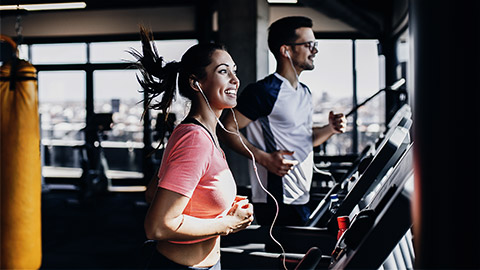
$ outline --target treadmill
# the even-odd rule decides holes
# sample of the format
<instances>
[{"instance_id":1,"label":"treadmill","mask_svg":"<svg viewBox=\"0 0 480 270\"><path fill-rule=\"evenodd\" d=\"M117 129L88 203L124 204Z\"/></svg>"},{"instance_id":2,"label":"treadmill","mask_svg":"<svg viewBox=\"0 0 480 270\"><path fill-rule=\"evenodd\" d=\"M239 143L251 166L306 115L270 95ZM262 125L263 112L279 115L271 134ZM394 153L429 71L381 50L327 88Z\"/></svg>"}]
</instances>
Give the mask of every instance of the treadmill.
<instances>
[{"instance_id":1,"label":"treadmill","mask_svg":"<svg viewBox=\"0 0 480 270\"><path fill-rule=\"evenodd\" d=\"M331 262L327 268L331 269L380 269L384 268L407 269L412 269L415 256L412 243L411 229L412 225L411 210L411 202L413 194L413 147L411 145L394 169L382 180L381 187L370 191L374 194L367 206L355 215L350 226L338 241L331 257Z\"/></svg>"},{"instance_id":2,"label":"treadmill","mask_svg":"<svg viewBox=\"0 0 480 270\"><path fill-rule=\"evenodd\" d=\"M273 235L284 246L289 263L296 265L312 247L318 248L323 254L319 260L326 261L337 242L336 236L338 228L336 222L336 217L350 214L368 191L372 189L370 186L379 184L386 174L400 159L410 144L410 138L408 129L401 127L396 127L386 137L369 165L342 202L336 213L331 213L326 226L322 227L308 226L274 226ZM222 266L226 269L262 269L282 268L282 255L279 249L275 250L276 246L269 237L269 227L253 225L245 230L222 238Z\"/></svg>"}]
</instances>

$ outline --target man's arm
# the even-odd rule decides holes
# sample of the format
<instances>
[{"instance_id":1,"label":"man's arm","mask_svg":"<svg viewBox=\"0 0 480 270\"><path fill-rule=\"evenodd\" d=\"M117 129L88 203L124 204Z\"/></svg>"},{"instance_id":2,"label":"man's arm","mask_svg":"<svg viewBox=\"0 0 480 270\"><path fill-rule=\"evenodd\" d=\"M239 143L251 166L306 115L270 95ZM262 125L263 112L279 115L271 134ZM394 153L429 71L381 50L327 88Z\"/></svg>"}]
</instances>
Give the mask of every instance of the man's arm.
<instances>
[{"instance_id":1,"label":"man's arm","mask_svg":"<svg viewBox=\"0 0 480 270\"><path fill-rule=\"evenodd\" d=\"M315 147L320 145L329 139L332 135L340 133L344 133L346 129L347 123L345 116L341 113L335 114L330 110L329 117L329 124L321 127L313 127L313 146Z\"/></svg>"},{"instance_id":2,"label":"man's arm","mask_svg":"<svg viewBox=\"0 0 480 270\"><path fill-rule=\"evenodd\" d=\"M292 155L293 152L286 150L279 150L272 153L268 153L252 145L245 137L242 133L238 132L238 133L246 147L250 150L257 162L266 168L271 172L280 176L283 176L288 173L292 166L297 164L297 161L284 159L282 155ZM220 128L217 129L217 133L221 141L238 153L250 159L252 158L249 152L245 149L237 134L237 128L232 113L228 112L222 120L222 122L225 128L232 133L227 132ZM238 129L242 129L252 122L251 120L234 108L235 115L238 125Z\"/></svg>"}]
</instances>

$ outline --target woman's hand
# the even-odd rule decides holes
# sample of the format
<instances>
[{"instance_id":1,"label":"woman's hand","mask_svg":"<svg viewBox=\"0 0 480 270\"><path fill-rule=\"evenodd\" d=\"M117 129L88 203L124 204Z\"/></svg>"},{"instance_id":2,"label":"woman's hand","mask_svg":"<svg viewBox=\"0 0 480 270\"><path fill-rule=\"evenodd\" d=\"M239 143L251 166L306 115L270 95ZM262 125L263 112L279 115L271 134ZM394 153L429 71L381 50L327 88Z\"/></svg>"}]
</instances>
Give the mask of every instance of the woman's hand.
<instances>
[{"instance_id":1,"label":"woman's hand","mask_svg":"<svg viewBox=\"0 0 480 270\"><path fill-rule=\"evenodd\" d=\"M224 218L227 226L226 231L221 235L226 235L237 232L246 228L252 223L254 218L253 215L253 204L249 203L247 199L242 199L242 200L235 202L232 207Z\"/></svg>"}]
</instances>

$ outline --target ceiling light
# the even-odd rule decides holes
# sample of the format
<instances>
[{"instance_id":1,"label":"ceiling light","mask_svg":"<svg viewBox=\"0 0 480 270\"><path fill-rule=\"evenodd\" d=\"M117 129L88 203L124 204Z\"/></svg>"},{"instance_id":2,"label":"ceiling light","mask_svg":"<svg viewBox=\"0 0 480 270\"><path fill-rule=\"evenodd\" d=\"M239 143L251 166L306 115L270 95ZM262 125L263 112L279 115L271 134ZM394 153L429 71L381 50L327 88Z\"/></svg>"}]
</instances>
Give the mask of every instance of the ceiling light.
<instances>
[{"instance_id":1,"label":"ceiling light","mask_svg":"<svg viewBox=\"0 0 480 270\"><path fill-rule=\"evenodd\" d=\"M268 3L281 4L295 4L299 1L295 0L268 0Z\"/></svg>"},{"instance_id":2,"label":"ceiling light","mask_svg":"<svg viewBox=\"0 0 480 270\"><path fill-rule=\"evenodd\" d=\"M66 3L57 3L35 4L31 4L9 5L0 5L0 10L4 11L9 10L24 10L31 11L50 10L54 10L75 9L82 9L86 7L86 3L84 2L70 2Z\"/></svg>"}]
</instances>

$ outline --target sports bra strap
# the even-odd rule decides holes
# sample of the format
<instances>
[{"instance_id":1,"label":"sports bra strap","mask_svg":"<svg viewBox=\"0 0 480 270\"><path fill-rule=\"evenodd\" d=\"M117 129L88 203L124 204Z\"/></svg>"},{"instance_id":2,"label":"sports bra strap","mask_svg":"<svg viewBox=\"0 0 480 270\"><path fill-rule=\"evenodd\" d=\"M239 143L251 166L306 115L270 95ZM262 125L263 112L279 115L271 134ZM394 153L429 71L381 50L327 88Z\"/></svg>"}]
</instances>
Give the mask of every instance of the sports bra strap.
<instances>
[{"instance_id":1,"label":"sports bra strap","mask_svg":"<svg viewBox=\"0 0 480 270\"><path fill-rule=\"evenodd\" d=\"M192 117L189 117L185 119L180 123L185 124L195 124L200 126L204 128L208 133L212 139L213 142L215 142L215 140L211 132L201 123L196 119Z\"/></svg>"}]
</instances>

